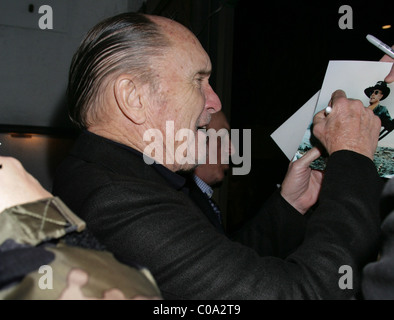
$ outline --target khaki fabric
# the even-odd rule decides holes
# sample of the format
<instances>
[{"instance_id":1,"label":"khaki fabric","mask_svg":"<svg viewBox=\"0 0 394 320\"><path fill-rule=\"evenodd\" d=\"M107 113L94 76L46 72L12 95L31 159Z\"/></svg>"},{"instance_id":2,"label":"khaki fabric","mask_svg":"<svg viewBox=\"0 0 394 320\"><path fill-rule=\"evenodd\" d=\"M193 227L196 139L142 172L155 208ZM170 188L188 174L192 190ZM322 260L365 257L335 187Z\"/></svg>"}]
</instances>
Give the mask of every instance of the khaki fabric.
<instances>
[{"instance_id":1,"label":"khaki fabric","mask_svg":"<svg viewBox=\"0 0 394 320\"><path fill-rule=\"evenodd\" d=\"M21 279L15 280L0 288L0 299L32 299L36 300L73 299L161 299L161 293L151 273L145 268L128 266L117 261L111 253L107 251L90 249L68 245L62 239L68 234L84 232L86 226L84 222L70 211L59 198L55 197L10 208L0 213L0 256L14 261L0 261L0 265L1 279L7 279L7 272L11 273L15 270L10 270L3 266L28 267L20 263L32 264L31 271L25 274ZM37 257L47 257L41 266L39 261L35 261L31 257L35 252L39 253Z\"/></svg>"}]
</instances>

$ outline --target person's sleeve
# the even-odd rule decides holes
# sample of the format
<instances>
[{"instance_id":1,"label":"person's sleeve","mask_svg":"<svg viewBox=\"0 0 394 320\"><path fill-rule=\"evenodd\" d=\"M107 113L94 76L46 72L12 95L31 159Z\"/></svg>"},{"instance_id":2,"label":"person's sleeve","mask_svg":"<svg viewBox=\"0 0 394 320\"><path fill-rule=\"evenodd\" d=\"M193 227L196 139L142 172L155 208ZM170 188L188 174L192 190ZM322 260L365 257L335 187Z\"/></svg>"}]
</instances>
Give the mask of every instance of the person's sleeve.
<instances>
[{"instance_id":1,"label":"person's sleeve","mask_svg":"<svg viewBox=\"0 0 394 320\"><path fill-rule=\"evenodd\" d=\"M78 217L57 197L53 197L33 202L21 204L4 210L0 215L0 299L5 300L88 300L161 299L161 293L149 270L142 266L135 263L127 265L121 263L114 258L113 254L105 250L85 228L85 222Z\"/></svg>"},{"instance_id":2,"label":"person's sleeve","mask_svg":"<svg viewBox=\"0 0 394 320\"><path fill-rule=\"evenodd\" d=\"M305 271L319 275L321 283L313 283L314 291L321 286L332 292L336 291L341 295L345 296L353 289L355 297L359 297L361 286L361 272L366 263L376 259L380 236L380 224L379 201L383 183L377 172L375 164L368 158L351 151L342 150L331 155L328 162L318 205L308 222L303 243L295 253L289 256L288 261L295 262L308 260L308 256L313 255L314 259L310 262L315 265L305 265ZM333 277L332 271L337 269L337 276ZM320 271L316 269L312 272L313 267L319 267ZM343 270L350 270L348 274Z\"/></svg>"},{"instance_id":3,"label":"person's sleeve","mask_svg":"<svg viewBox=\"0 0 394 320\"><path fill-rule=\"evenodd\" d=\"M307 216L301 214L284 199L280 193L280 188L273 193L273 194L264 204L258 213L239 230L235 233L231 235L231 238L239 242L256 250L262 256L269 255L284 258L298 247L302 242L305 231Z\"/></svg>"},{"instance_id":4,"label":"person's sleeve","mask_svg":"<svg viewBox=\"0 0 394 320\"><path fill-rule=\"evenodd\" d=\"M57 197L51 197L32 202L16 205L5 210L0 215L0 245L8 239L13 239L17 244L30 245L34 246L49 239L57 239L71 232L76 231L80 232L86 228L86 223L77 216L64 204L62 200Z\"/></svg>"},{"instance_id":5,"label":"person's sleeve","mask_svg":"<svg viewBox=\"0 0 394 320\"><path fill-rule=\"evenodd\" d=\"M382 224L382 237L381 250L378 259L366 265L363 271L362 288L363 298L369 300L394 300L394 180L389 180L386 184L381 200L381 213L385 218Z\"/></svg>"}]
</instances>

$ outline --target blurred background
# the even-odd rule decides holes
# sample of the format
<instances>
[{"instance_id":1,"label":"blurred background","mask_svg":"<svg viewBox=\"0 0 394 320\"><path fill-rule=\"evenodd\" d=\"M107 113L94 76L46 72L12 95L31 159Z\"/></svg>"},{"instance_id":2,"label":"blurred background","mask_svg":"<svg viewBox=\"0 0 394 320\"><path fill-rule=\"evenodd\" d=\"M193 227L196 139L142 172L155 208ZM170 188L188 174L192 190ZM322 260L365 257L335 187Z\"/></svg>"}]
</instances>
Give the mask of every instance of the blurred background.
<instances>
[{"instance_id":1,"label":"blurred background","mask_svg":"<svg viewBox=\"0 0 394 320\"><path fill-rule=\"evenodd\" d=\"M185 25L195 33L210 56L213 64L212 85L222 100L223 110L227 116L233 129L252 129L252 161L251 172L246 176L233 176L230 171L222 186L214 192L225 216L227 228L232 231L252 215L280 184L287 170L288 160L270 136L276 129L292 115L320 89L328 62L332 60L357 60L378 61L384 54L365 39L367 34L371 34L390 45L394 45L394 1L376 1L368 3L359 1L330 1L264 2L240 0L127 0L1 0L0 6L0 151L2 155L16 156L25 166L49 191L52 186L52 177L59 162L67 153L78 133L67 117L66 94L68 71L72 56L85 33L100 20L121 12L134 11L167 16ZM53 11L53 29L41 30L37 22L44 15L39 13L39 8L44 5L50 5ZM345 20L346 30L340 27L339 21L345 14L353 18ZM344 5L350 6L352 12L339 10Z\"/></svg>"}]
</instances>

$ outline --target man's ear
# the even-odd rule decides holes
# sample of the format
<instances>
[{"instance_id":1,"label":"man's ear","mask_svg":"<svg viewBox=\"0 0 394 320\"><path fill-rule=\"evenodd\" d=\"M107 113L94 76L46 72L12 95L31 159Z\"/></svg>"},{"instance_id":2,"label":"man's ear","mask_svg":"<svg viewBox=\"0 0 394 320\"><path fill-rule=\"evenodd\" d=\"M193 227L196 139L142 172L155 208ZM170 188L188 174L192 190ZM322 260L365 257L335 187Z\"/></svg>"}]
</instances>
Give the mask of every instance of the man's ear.
<instances>
[{"instance_id":1,"label":"man's ear","mask_svg":"<svg viewBox=\"0 0 394 320\"><path fill-rule=\"evenodd\" d=\"M146 118L146 113L145 107L141 99L139 89L130 74L123 74L116 78L114 85L114 94L119 108L126 117L132 121L137 124L141 124L145 122Z\"/></svg>"}]
</instances>

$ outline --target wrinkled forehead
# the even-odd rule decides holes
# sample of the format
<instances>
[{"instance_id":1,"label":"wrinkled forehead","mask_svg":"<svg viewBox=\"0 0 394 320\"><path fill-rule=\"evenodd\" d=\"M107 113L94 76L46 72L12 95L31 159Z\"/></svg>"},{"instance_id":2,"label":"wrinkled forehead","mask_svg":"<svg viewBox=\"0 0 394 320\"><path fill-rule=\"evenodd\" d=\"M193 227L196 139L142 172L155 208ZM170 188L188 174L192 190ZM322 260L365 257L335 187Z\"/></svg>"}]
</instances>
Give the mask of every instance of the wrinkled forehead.
<instances>
[{"instance_id":1,"label":"wrinkled forehead","mask_svg":"<svg viewBox=\"0 0 394 320\"><path fill-rule=\"evenodd\" d=\"M149 15L148 17L154 22L161 27L161 28L166 35L171 39L179 39L179 41L184 42L189 41L193 38L195 38L195 37L192 32L185 27L181 24L173 20L163 17L159 16Z\"/></svg>"},{"instance_id":2,"label":"wrinkled forehead","mask_svg":"<svg viewBox=\"0 0 394 320\"><path fill-rule=\"evenodd\" d=\"M149 16L149 18L159 25L164 33L168 38L172 45L174 50L180 53L185 54L192 56L196 59L201 60L201 63L210 64L210 60L208 55L195 35L191 31L181 24L173 20L164 17L156 16Z\"/></svg>"}]
</instances>

